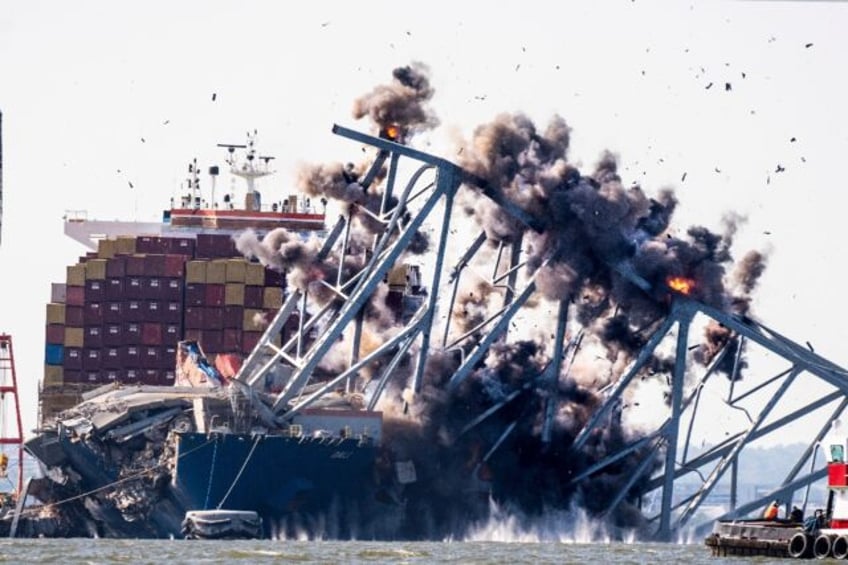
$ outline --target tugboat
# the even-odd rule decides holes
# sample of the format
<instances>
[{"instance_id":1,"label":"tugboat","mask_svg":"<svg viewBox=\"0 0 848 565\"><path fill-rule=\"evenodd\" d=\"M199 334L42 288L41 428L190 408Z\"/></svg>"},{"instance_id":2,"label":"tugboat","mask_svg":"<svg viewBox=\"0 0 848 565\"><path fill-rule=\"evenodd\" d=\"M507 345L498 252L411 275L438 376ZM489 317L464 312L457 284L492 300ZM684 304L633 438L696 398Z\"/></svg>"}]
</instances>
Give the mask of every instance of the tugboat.
<instances>
[{"instance_id":1,"label":"tugboat","mask_svg":"<svg viewBox=\"0 0 848 565\"><path fill-rule=\"evenodd\" d=\"M840 432L841 426L840 421L835 421L830 434L823 442L827 459L827 481L828 498L825 509L816 509L811 516L804 518L803 514L797 507L785 518L778 518L776 514L781 501L774 501L766 510L762 518L718 521L705 541L715 557L731 555L785 557L800 559L811 558L823 559L827 558L848 559L848 465L846 436Z\"/></svg>"}]
</instances>

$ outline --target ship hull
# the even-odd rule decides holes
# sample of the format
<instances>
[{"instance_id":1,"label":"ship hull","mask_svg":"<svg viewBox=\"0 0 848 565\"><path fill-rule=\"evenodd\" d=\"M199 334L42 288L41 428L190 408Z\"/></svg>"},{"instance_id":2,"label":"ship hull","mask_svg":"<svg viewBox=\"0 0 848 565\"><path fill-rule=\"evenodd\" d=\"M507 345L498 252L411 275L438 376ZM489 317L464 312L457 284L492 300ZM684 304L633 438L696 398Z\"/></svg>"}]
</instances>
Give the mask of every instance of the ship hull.
<instances>
[{"instance_id":1,"label":"ship hull","mask_svg":"<svg viewBox=\"0 0 848 565\"><path fill-rule=\"evenodd\" d=\"M258 512L270 524L290 517L315 518L330 511L335 506L344 506L373 494L374 467L377 450L376 445L353 438L324 438L273 436L251 436L243 434L224 434L208 436L201 433L182 433L177 440L176 465L171 485L178 501L187 511L220 508Z\"/></svg>"}]
</instances>

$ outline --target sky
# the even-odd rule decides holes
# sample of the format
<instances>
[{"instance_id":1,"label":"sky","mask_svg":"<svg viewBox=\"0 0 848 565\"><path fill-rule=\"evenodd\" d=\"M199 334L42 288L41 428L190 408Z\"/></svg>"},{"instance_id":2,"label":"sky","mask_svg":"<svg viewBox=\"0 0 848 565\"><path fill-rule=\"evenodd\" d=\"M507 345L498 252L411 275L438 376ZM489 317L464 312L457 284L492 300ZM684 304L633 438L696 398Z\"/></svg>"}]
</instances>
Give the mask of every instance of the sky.
<instances>
[{"instance_id":1,"label":"sky","mask_svg":"<svg viewBox=\"0 0 848 565\"><path fill-rule=\"evenodd\" d=\"M848 80L843 54L848 53L848 2L779 1L659 2L622 0L551 3L531 0L512 5L434 1L425 3L315 1L307 3L209 1L79 2L0 0L0 110L3 114L3 210L0 255L0 331L12 334L26 436L36 425L38 383L43 373L45 309L53 282L65 281L66 268L87 250L63 235L63 215L84 210L89 218L156 220L183 182L187 163L195 157L203 168L224 162L216 143L243 143L246 131L256 129L261 152L276 156L275 190L288 191L300 162L322 162L350 158L350 143L330 133L333 123L367 132L369 125L352 117L353 100L390 80L393 68L419 61L429 67L439 128L421 149L450 158L451 140L504 112L523 112L542 125L557 113L572 127L571 160L589 169L606 149L618 155L623 183L638 182L648 194L672 186L681 202L673 222L683 230L695 224L716 228L730 211L747 218L736 237L737 250L758 249L768 254L768 266L755 293L753 311L767 324L845 367L843 279L844 157L848 152Z\"/></svg>"}]
</instances>

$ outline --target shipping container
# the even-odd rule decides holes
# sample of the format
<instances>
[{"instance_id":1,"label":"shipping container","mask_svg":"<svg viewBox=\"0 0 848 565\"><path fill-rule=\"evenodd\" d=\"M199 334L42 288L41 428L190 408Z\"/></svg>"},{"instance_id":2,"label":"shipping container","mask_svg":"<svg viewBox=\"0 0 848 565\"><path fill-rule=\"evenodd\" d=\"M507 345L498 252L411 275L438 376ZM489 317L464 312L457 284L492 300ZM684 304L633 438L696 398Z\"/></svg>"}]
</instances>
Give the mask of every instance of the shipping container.
<instances>
[{"instance_id":1,"label":"shipping container","mask_svg":"<svg viewBox=\"0 0 848 565\"><path fill-rule=\"evenodd\" d=\"M80 263L66 267L66 282L68 286L76 286L80 287L84 286L86 276L85 265Z\"/></svg>"},{"instance_id":2,"label":"shipping container","mask_svg":"<svg viewBox=\"0 0 848 565\"><path fill-rule=\"evenodd\" d=\"M195 243L195 239L188 237L171 237L168 242L168 253L191 257L194 257Z\"/></svg>"},{"instance_id":3,"label":"shipping container","mask_svg":"<svg viewBox=\"0 0 848 565\"><path fill-rule=\"evenodd\" d=\"M83 382L90 384L96 384L101 383L100 372L99 367L97 368L85 369L82 373Z\"/></svg>"},{"instance_id":4,"label":"shipping container","mask_svg":"<svg viewBox=\"0 0 848 565\"><path fill-rule=\"evenodd\" d=\"M83 349L83 370L99 370L101 365L100 361L101 357L101 353L100 349Z\"/></svg>"},{"instance_id":5,"label":"shipping container","mask_svg":"<svg viewBox=\"0 0 848 565\"><path fill-rule=\"evenodd\" d=\"M99 348L103 346L102 326L85 326L84 331L83 346L87 348Z\"/></svg>"},{"instance_id":6,"label":"shipping container","mask_svg":"<svg viewBox=\"0 0 848 565\"><path fill-rule=\"evenodd\" d=\"M84 343L85 330L81 327L75 327L65 326L63 345L66 347L82 348Z\"/></svg>"},{"instance_id":7,"label":"shipping container","mask_svg":"<svg viewBox=\"0 0 848 565\"><path fill-rule=\"evenodd\" d=\"M176 301L182 301L183 297L183 278L162 278L161 297L163 300Z\"/></svg>"},{"instance_id":8,"label":"shipping container","mask_svg":"<svg viewBox=\"0 0 848 565\"><path fill-rule=\"evenodd\" d=\"M65 325L69 326L80 327L84 326L84 307L80 306L66 305L64 309L65 313Z\"/></svg>"},{"instance_id":9,"label":"shipping container","mask_svg":"<svg viewBox=\"0 0 848 565\"><path fill-rule=\"evenodd\" d=\"M121 382L121 378L122 372L119 368L108 368L104 367L101 371L101 378L105 384L116 382Z\"/></svg>"},{"instance_id":10,"label":"shipping container","mask_svg":"<svg viewBox=\"0 0 848 565\"><path fill-rule=\"evenodd\" d=\"M222 285L226 283L226 279L227 259L213 259L206 264L206 284L220 284Z\"/></svg>"},{"instance_id":11,"label":"shipping container","mask_svg":"<svg viewBox=\"0 0 848 565\"><path fill-rule=\"evenodd\" d=\"M241 352L242 342L242 332L240 329L224 328L222 336L222 347L224 352Z\"/></svg>"},{"instance_id":12,"label":"shipping container","mask_svg":"<svg viewBox=\"0 0 848 565\"><path fill-rule=\"evenodd\" d=\"M106 299L105 285L106 281L98 279L90 279L86 281L84 293L84 301L100 302Z\"/></svg>"},{"instance_id":13,"label":"shipping container","mask_svg":"<svg viewBox=\"0 0 848 565\"><path fill-rule=\"evenodd\" d=\"M234 283L230 282L225 285L224 301L224 305L245 305L245 292L246 286L242 283Z\"/></svg>"},{"instance_id":14,"label":"shipping container","mask_svg":"<svg viewBox=\"0 0 848 565\"><path fill-rule=\"evenodd\" d=\"M126 256L125 260L126 276L144 276L147 274L145 270L145 255L135 254Z\"/></svg>"},{"instance_id":15,"label":"shipping container","mask_svg":"<svg viewBox=\"0 0 848 565\"><path fill-rule=\"evenodd\" d=\"M46 344L45 349L45 364L50 365L63 365L64 363L65 355L64 346L59 344Z\"/></svg>"},{"instance_id":16,"label":"shipping container","mask_svg":"<svg viewBox=\"0 0 848 565\"><path fill-rule=\"evenodd\" d=\"M125 303L114 301L108 301L104 303L103 310L103 320L104 324L114 324L124 322L124 317Z\"/></svg>"},{"instance_id":17,"label":"shipping container","mask_svg":"<svg viewBox=\"0 0 848 565\"><path fill-rule=\"evenodd\" d=\"M103 321L104 308L104 304L100 302L86 302L84 309L83 320L85 326L94 325L102 325Z\"/></svg>"},{"instance_id":18,"label":"shipping container","mask_svg":"<svg viewBox=\"0 0 848 565\"><path fill-rule=\"evenodd\" d=\"M224 329L233 329L242 330L244 315L244 307L231 305L229 306L225 306L223 310L223 318L222 323Z\"/></svg>"},{"instance_id":19,"label":"shipping container","mask_svg":"<svg viewBox=\"0 0 848 565\"><path fill-rule=\"evenodd\" d=\"M116 254L130 255L136 253L136 236L119 236L115 238L116 242Z\"/></svg>"},{"instance_id":20,"label":"shipping container","mask_svg":"<svg viewBox=\"0 0 848 565\"><path fill-rule=\"evenodd\" d=\"M120 301L126 298L124 290L124 278L106 278L105 285L105 299L108 301Z\"/></svg>"},{"instance_id":21,"label":"shipping container","mask_svg":"<svg viewBox=\"0 0 848 565\"><path fill-rule=\"evenodd\" d=\"M122 308L124 314L123 319L130 322L140 322L144 321L145 308L142 300L129 300L124 303Z\"/></svg>"},{"instance_id":22,"label":"shipping container","mask_svg":"<svg viewBox=\"0 0 848 565\"><path fill-rule=\"evenodd\" d=\"M185 273L185 267L186 257L182 255L167 254L169 255L164 255L164 262L162 276L172 278L183 278Z\"/></svg>"},{"instance_id":23,"label":"shipping container","mask_svg":"<svg viewBox=\"0 0 848 565\"><path fill-rule=\"evenodd\" d=\"M147 368L141 371L140 384L148 386L159 386L162 381L162 373L161 369L155 368Z\"/></svg>"},{"instance_id":24,"label":"shipping container","mask_svg":"<svg viewBox=\"0 0 848 565\"><path fill-rule=\"evenodd\" d=\"M219 307L204 307L202 316L203 322L202 329L215 330L219 330L223 329L223 308Z\"/></svg>"},{"instance_id":25,"label":"shipping container","mask_svg":"<svg viewBox=\"0 0 848 565\"><path fill-rule=\"evenodd\" d=\"M184 301L186 306L203 306L205 302L205 283L189 283L187 282L185 286L185 296Z\"/></svg>"},{"instance_id":26,"label":"shipping container","mask_svg":"<svg viewBox=\"0 0 848 565\"><path fill-rule=\"evenodd\" d=\"M107 260L106 269L106 274L107 278L113 277L116 278L120 278L126 276L126 256L117 255Z\"/></svg>"},{"instance_id":27,"label":"shipping container","mask_svg":"<svg viewBox=\"0 0 848 565\"><path fill-rule=\"evenodd\" d=\"M180 301L169 301L167 302L163 302L163 309L159 321L166 323L177 324L182 323L183 307Z\"/></svg>"},{"instance_id":28,"label":"shipping container","mask_svg":"<svg viewBox=\"0 0 848 565\"><path fill-rule=\"evenodd\" d=\"M64 371L62 366L58 365L54 365L46 364L44 370L44 375L42 385L45 387L61 387L64 383Z\"/></svg>"},{"instance_id":29,"label":"shipping container","mask_svg":"<svg viewBox=\"0 0 848 565\"><path fill-rule=\"evenodd\" d=\"M264 332L250 331L243 331L242 334L242 353L246 355L253 351L262 336Z\"/></svg>"},{"instance_id":30,"label":"shipping container","mask_svg":"<svg viewBox=\"0 0 848 565\"><path fill-rule=\"evenodd\" d=\"M176 373L174 369L165 369L162 374L162 380L163 378L162 385L165 386L174 386L176 381L175 377Z\"/></svg>"},{"instance_id":31,"label":"shipping container","mask_svg":"<svg viewBox=\"0 0 848 565\"><path fill-rule=\"evenodd\" d=\"M63 367L63 377L64 383L71 384L76 384L82 382L82 372L79 370L74 370L67 367ZM77 404L76 400L73 404Z\"/></svg>"},{"instance_id":32,"label":"shipping container","mask_svg":"<svg viewBox=\"0 0 848 565\"><path fill-rule=\"evenodd\" d=\"M46 324L65 324L66 314L66 304L53 302L46 305Z\"/></svg>"},{"instance_id":33,"label":"shipping container","mask_svg":"<svg viewBox=\"0 0 848 565\"><path fill-rule=\"evenodd\" d=\"M121 381L128 384L139 384L141 381L142 370L137 368L128 368L130 369L123 370L120 375Z\"/></svg>"},{"instance_id":34,"label":"shipping container","mask_svg":"<svg viewBox=\"0 0 848 565\"><path fill-rule=\"evenodd\" d=\"M128 345L118 349L121 359L121 368L124 369L137 368L141 366L140 347L142 346L134 345Z\"/></svg>"},{"instance_id":35,"label":"shipping container","mask_svg":"<svg viewBox=\"0 0 848 565\"><path fill-rule=\"evenodd\" d=\"M107 347L102 350L101 359L101 365L103 369L122 369L122 362L121 349L118 347Z\"/></svg>"},{"instance_id":36,"label":"shipping container","mask_svg":"<svg viewBox=\"0 0 848 565\"><path fill-rule=\"evenodd\" d=\"M253 286L265 286L265 267L259 263L253 262L247 262L245 268L245 276L244 280L245 284Z\"/></svg>"},{"instance_id":37,"label":"shipping container","mask_svg":"<svg viewBox=\"0 0 848 565\"><path fill-rule=\"evenodd\" d=\"M175 344L182 339L182 333L180 324L167 323L163 325L163 343L166 345Z\"/></svg>"},{"instance_id":38,"label":"shipping container","mask_svg":"<svg viewBox=\"0 0 848 565\"><path fill-rule=\"evenodd\" d=\"M243 303L246 308L263 308L264 300L263 292L265 287L257 286L244 286L244 297Z\"/></svg>"},{"instance_id":39,"label":"shipping container","mask_svg":"<svg viewBox=\"0 0 848 565\"><path fill-rule=\"evenodd\" d=\"M220 307L225 305L226 291L226 284L216 284L207 283L205 286L205 290L204 305L212 307Z\"/></svg>"},{"instance_id":40,"label":"shipping container","mask_svg":"<svg viewBox=\"0 0 848 565\"><path fill-rule=\"evenodd\" d=\"M204 260L194 260L185 262L185 279L187 284L196 283L203 284L207 282L206 278L207 266L208 262Z\"/></svg>"},{"instance_id":41,"label":"shipping container","mask_svg":"<svg viewBox=\"0 0 848 565\"><path fill-rule=\"evenodd\" d=\"M204 329L201 333L200 347L207 353L220 353L223 349L223 335L221 330L209 329Z\"/></svg>"},{"instance_id":42,"label":"shipping container","mask_svg":"<svg viewBox=\"0 0 848 565\"><path fill-rule=\"evenodd\" d=\"M194 306L189 306L185 308L184 315L184 326L186 330L199 330L203 328L203 313L204 307Z\"/></svg>"},{"instance_id":43,"label":"shipping container","mask_svg":"<svg viewBox=\"0 0 848 565\"><path fill-rule=\"evenodd\" d=\"M91 258L85 264L85 280L106 280L106 267L107 259Z\"/></svg>"},{"instance_id":44,"label":"shipping container","mask_svg":"<svg viewBox=\"0 0 848 565\"><path fill-rule=\"evenodd\" d=\"M168 252L169 245L166 237L155 235L136 236L136 249L137 253L152 254L163 254Z\"/></svg>"},{"instance_id":45,"label":"shipping container","mask_svg":"<svg viewBox=\"0 0 848 565\"><path fill-rule=\"evenodd\" d=\"M160 346L145 346L141 348L141 367L146 368L159 368L161 364L162 360L161 356L162 354Z\"/></svg>"},{"instance_id":46,"label":"shipping container","mask_svg":"<svg viewBox=\"0 0 848 565\"><path fill-rule=\"evenodd\" d=\"M103 330L103 344L108 347L113 346L119 346L124 345L124 333L122 324L118 323L105 323Z\"/></svg>"},{"instance_id":47,"label":"shipping container","mask_svg":"<svg viewBox=\"0 0 848 565\"><path fill-rule=\"evenodd\" d=\"M124 287L124 298L127 299L140 300L145 298L145 291L144 278L140 276L134 276L130 277L126 277Z\"/></svg>"},{"instance_id":48,"label":"shipping container","mask_svg":"<svg viewBox=\"0 0 848 565\"><path fill-rule=\"evenodd\" d=\"M226 260L226 283L244 283L245 279L247 263L243 258L235 258Z\"/></svg>"},{"instance_id":49,"label":"shipping container","mask_svg":"<svg viewBox=\"0 0 848 565\"><path fill-rule=\"evenodd\" d=\"M85 304L85 286L66 286L66 296L65 303L69 305L81 307Z\"/></svg>"},{"instance_id":50,"label":"shipping container","mask_svg":"<svg viewBox=\"0 0 848 565\"><path fill-rule=\"evenodd\" d=\"M164 311L162 302L155 300L144 300L143 305L144 313L141 321L148 322L160 322Z\"/></svg>"},{"instance_id":51,"label":"shipping container","mask_svg":"<svg viewBox=\"0 0 848 565\"><path fill-rule=\"evenodd\" d=\"M114 257L117 251L117 245L114 239L105 238L98 240L98 245L97 254L99 258L106 259L110 259Z\"/></svg>"},{"instance_id":52,"label":"shipping container","mask_svg":"<svg viewBox=\"0 0 848 565\"><path fill-rule=\"evenodd\" d=\"M137 345L141 343L141 322L139 321L125 323L123 329L124 338L123 340L126 345Z\"/></svg>"},{"instance_id":53,"label":"shipping container","mask_svg":"<svg viewBox=\"0 0 848 565\"><path fill-rule=\"evenodd\" d=\"M141 343L144 345L161 345L163 338L163 326L159 323L146 322L141 325Z\"/></svg>"},{"instance_id":54,"label":"shipping container","mask_svg":"<svg viewBox=\"0 0 848 565\"><path fill-rule=\"evenodd\" d=\"M286 283L285 282L285 274L279 271L269 268L265 268L264 273L264 286L269 287L275 287L284 288Z\"/></svg>"},{"instance_id":55,"label":"shipping container","mask_svg":"<svg viewBox=\"0 0 848 565\"><path fill-rule=\"evenodd\" d=\"M66 283L51 283L51 298L50 302L57 303L66 303Z\"/></svg>"},{"instance_id":56,"label":"shipping container","mask_svg":"<svg viewBox=\"0 0 848 565\"><path fill-rule=\"evenodd\" d=\"M173 370L176 366L176 359L177 345L163 345L162 348L161 359L161 363L160 368L165 369L169 369Z\"/></svg>"},{"instance_id":57,"label":"shipping container","mask_svg":"<svg viewBox=\"0 0 848 565\"><path fill-rule=\"evenodd\" d=\"M152 277L162 277L165 273L165 255L159 254L147 254L144 259L145 269L145 275Z\"/></svg>"},{"instance_id":58,"label":"shipping container","mask_svg":"<svg viewBox=\"0 0 848 565\"><path fill-rule=\"evenodd\" d=\"M195 256L199 258L223 258L234 257L239 255L235 247L235 244L231 236L222 234L204 234L202 233L197 235L195 250Z\"/></svg>"},{"instance_id":59,"label":"shipping container","mask_svg":"<svg viewBox=\"0 0 848 565\"><path fill-rule=\"evenodd\" d=\"M65 328L64 324L46 324L45 329L45 343L63 345L65 340Z\"/></svg>"},{"instance_id":60,"label":"shipping container","mask_svg":"<svg viewBox=\"0 0 848 565\"><path fill-rule=\"evenodd\" d=\"M158 277L145 277L142 282L144 295L141 297L147 300L160 300L163 294L162 287L162 279Z\"/></svg>"},{"instance_id":61,"label":"shipping container","mask_svg":"<svg viewBox=\"0 0 848 565\"><path fill-rule=\"evenodd\" d=\"M184 332L184 340L189 341L194 341L200 343L202 338L202 330L198 328L186 328Z\"/></svg>"},{"instance_id":62,"label":"shipping container","mask_svg":"<svg viewBox=\"0 0 848 565\"><path fill-rule=\"evenodd\" d=\"M278 287L263 287L263 295L262 308L267 309L278 309L282 307L283 301L283 290Z\"/></svg>"},{"instance_id":63,"label":"shipping container","mask_svg":"<svg viewBox=\"0 0 848 565\"><path fill-rule=\"evenodd\" d=\"M261 309L253 309L245 308L243 316L243 324L242 329L245 331L264 331L266 328L270 320L267 316L265 311Z\"/></svg>"},{"instance_id":64,"label":"shipping container","mask_svg":"<svg viewBox=\"0 0 848 565\"><path fill-rule=\"evenodd\" d=\"M75 348L63 348L62 353L62 364L66 370L67 369L81 370L82 368L83 356L81 348L73 347Z\"/></svg>"}]
</instances>

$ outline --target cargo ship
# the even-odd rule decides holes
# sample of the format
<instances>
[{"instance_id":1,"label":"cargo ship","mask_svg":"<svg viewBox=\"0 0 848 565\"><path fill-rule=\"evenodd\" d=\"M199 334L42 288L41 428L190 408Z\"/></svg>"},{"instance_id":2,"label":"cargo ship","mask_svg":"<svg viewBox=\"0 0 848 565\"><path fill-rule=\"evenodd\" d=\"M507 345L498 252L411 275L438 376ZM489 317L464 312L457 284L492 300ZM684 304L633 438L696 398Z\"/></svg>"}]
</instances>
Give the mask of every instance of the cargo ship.
<instances>
[{"instance_id":1,"label":"cargo ship","mask_svg":"<svg viewBox=\"0 0 848 565\"><path fill-rule=\"evenodd\" d=\"M92 249L67 268L66 281L52 284L52 296L46 310L44 375L39 392L39 434L26 443L26 450L40 462L46 474L30 480L21 495L44 503L1 527L18 536L189 537L240 537L239 527L220 528L231 517L254 512L265 537L287 527L291 533L314 533L332 508L366 509L381 486L377 470L382 421L380 412L364 410L359 396L333 390L280 427L255 397L278 393L286 375L283 363L264 375L264 386L250 388L234 378L262 341L278 346L298 328L298 311L281 311L287 292L284 274L236 250L234 235L249 229L262 236L280 227L304 237L325 233L325 213L297 195L263 204L254 181L271 173L269 158L257 154L253 135L244 145L220 144L227 150L230 173L247 181L243 200L226 193L218 202L213 187L218 167L209 167L213 190L207 199L201 191L197 162L191 163L183 197L172 201L157 223L95 221L78 212L65 217L65 234ZM197 512L224 512L209 519L198 519ZM334 536L349 537L353 532L335 528Z\"/></svg>"}]
</instances>

